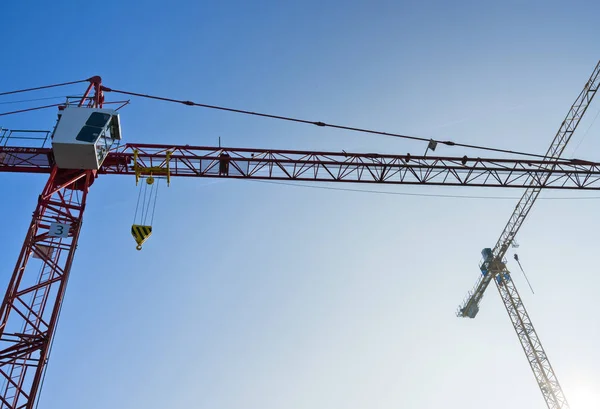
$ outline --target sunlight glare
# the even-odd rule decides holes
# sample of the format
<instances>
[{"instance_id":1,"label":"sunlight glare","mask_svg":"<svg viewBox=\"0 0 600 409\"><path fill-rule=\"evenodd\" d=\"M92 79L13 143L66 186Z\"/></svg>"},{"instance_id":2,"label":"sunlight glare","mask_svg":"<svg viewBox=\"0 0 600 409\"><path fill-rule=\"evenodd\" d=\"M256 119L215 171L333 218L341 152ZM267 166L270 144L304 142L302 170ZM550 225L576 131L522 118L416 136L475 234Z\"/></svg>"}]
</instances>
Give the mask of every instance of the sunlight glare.
<instances>
[{"instance_id":1,"label":"sunlight glare","mask_svg":"<svg viewBox=\"0 0 600 409\"><path fill-rule=\"evenodd\" d=\"M600 408L600 391L596 390L588 385L580 385L570 392L568 398L570 405L573 409L596 409Z\"/></svg>"}]
</instances>

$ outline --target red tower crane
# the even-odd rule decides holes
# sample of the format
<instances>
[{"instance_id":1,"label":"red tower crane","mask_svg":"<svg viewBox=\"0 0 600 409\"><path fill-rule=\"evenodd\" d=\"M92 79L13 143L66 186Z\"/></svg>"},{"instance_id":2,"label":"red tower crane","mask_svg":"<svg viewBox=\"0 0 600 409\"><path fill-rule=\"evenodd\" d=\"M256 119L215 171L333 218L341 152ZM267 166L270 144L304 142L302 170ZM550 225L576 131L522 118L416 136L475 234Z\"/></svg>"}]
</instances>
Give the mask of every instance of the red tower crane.
<instances>
[{"instance_id":1,"label":"red tower crane","mask_svg":"<svg viewBox=\"0 0 600 409\"><path fill-rule=\"evenodd\" d=\"M89 190L96 178L106 174L177 177L212 177L304 181L422 185L436 185L527 188L534 179L540 188L600 190L600 163L558 159L552 161L455 157L435 157L365 153L331 152L137 144L116 145L120 138L119 116L117 111L104 108L104 97L100 77L93 77L83 97L75 104L60 106L58 122L52 134L52 148L35 148L12 146L5 142L0 148L0 172L44 173L50 176L40 196L0 308L0 409L32 409L38 397L77 244Z\"/></svg>"}]
</instances>

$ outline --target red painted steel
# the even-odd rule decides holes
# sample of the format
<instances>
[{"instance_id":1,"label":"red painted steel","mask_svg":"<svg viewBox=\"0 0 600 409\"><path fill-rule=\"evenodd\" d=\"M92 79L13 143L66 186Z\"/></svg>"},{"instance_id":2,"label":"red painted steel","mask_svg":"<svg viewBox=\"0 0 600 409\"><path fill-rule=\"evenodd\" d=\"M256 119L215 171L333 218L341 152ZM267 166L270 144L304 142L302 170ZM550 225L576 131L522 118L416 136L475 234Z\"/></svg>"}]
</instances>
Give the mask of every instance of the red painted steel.
<instances>
[{"instance_id":1,"label":"red painted steel","mask_svg":"<svg viewBox=\"0 0 600 409\"><path fill-rule=\"evenodd\" d=\"M0 409L33 409L40 389L49 355L79 236L88 191L96 176L96 172L89 170L61 170L55 166L50 149L3 146L0 155L0 169L7 171L25 171L33 173L50 173L49 178L40 196L21 251L0 308ZM104 100L100 77L91 77L89 86L77 106L102 107Z\"/></svg>"},{"instance_id":2,"label":"red painted steel","mask_svg":"<svg viewBox=\"0 0 600 409\"><path fill-rule=\"evenodd\" d=\"M434 157L364 153L277 150L138 144L126 144L110 153L98 173L105 174L134 175L134 150L138 152L138 166L142 169L154 168L166 168L167 152L170 152L169 168L171 176L184 177L219 177L247 179L394 184L527 188L534 178L541 188L600 190L600 163L561 160L557 161L452 157ZM34 148L0 147L0 171L15 172L48 173L52 168L52 153L50 149ZM228 164L226 173L220 165L225 158Z\"/></svg>"},{"instance_id":3,"label":"red painted steel","mask_svg":"<svg viewBox=\"0 0 600 409\"><path fill-rule=\"evenodd\" d=\"M100 76L95 76L88 79L90 83L88 87L81 98L78 104L79 107L85 106L92 107L102 107L104 102L104 94L102 88L101 81L102 81ZM94 93L90 99L89 95L93 89Z\"/></svg>"},{"instance_id":4,"label":"red painted steel","mask_svg":"<svg viewBox=\"0 0 600 409\"><path fill-rule=\"evenodd\" d=\"M0 409L33 408L43 376L67 283L82 221L88 189L95 176L93 171L64 171L54 167L39 200L0 309ZM68 232L65 237L56 236L63 231Z\"/></svg>"}]
</instances>

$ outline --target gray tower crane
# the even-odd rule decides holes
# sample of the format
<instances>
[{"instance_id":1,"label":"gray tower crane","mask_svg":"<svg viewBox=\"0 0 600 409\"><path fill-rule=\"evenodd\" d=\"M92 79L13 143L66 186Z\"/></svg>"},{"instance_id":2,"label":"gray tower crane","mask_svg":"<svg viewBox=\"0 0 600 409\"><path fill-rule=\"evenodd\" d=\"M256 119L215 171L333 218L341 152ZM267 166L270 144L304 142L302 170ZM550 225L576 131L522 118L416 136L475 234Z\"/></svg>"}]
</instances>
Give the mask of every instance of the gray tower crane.
<instances>
[{"instance_id":1,"label":"gray tower crane","mask_svg":"<svg viewBox=\"0 0 600 409\"><path fill-rule=\"evenodd\" d=\"M540 178L530 178L530 182L494 247L483 249L482 254L483 258L480 267L481 273L475 285L457 311L457 317L475 318L479 310L479 304L490 282L494 281L544 398L549 409L569 409L568 403L545 351L506 266L505 254L510 246L541 191L540 185L544 184L550 176L545 175ZM599 62L562 123L545 156L545 160L559 160L598 89L600 82L600 62ZM554 169L555 165L549 163L548 168Z\"/></svg>"}]
</instances>

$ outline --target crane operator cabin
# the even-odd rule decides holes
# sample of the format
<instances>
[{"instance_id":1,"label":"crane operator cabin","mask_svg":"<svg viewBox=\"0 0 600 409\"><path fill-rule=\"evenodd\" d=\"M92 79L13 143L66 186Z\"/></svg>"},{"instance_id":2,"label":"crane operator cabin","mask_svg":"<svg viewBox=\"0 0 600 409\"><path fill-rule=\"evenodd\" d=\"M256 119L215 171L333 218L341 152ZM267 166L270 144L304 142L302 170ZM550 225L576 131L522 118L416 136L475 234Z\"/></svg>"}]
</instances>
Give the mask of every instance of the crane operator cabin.
<instances>
[{"instance_id":1,"label":"crane operator cabin","mask_svg":"<svg viewBox=\"0 0 600 409\"><path fill-rule=\"evenodd\" d=\"M98 170L112 147L121 140L121 134L119 114L113 110L107 109L80 107L71 107L67 106L59 116L58 122L52 137L52 147L57 167L63 169L75 169Z\"/></svg>"}]
</instances>

